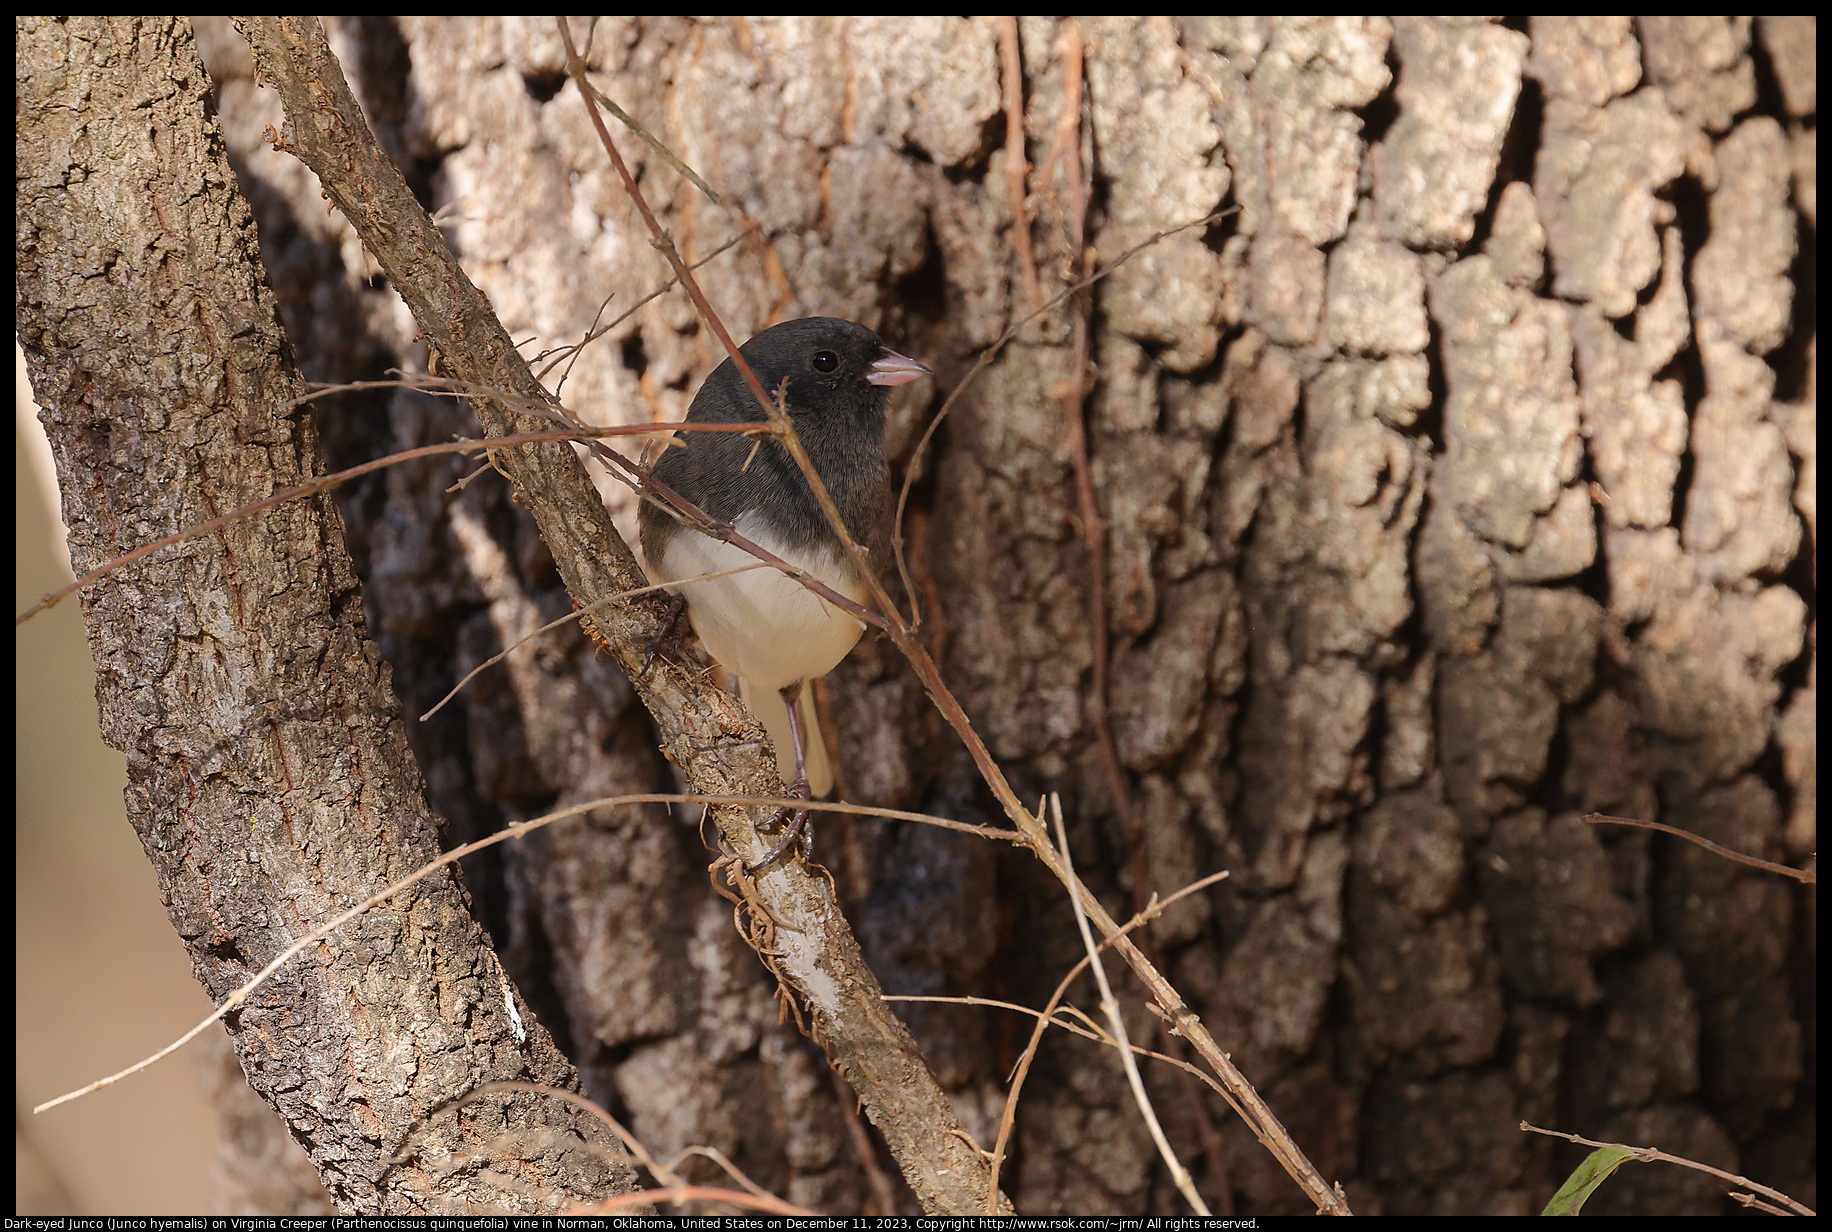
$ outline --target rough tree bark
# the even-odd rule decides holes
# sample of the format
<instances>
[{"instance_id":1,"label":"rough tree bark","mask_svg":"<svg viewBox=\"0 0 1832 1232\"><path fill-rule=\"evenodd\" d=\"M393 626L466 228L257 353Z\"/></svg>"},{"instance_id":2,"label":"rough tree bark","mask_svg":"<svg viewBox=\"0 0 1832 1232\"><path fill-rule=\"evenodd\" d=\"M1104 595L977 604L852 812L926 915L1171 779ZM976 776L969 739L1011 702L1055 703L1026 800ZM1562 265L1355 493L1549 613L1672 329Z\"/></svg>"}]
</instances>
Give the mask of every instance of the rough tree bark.
<instances>
[{"instance_id":1,"label":"rough tree bark","mask_svg":"<svg viewBox=\"0 0 1832 1232\"><path fill-rule=\"evenodd\" d=\"M304 392L259 263L253 216L234 186L188 21L20 19L17 326L59 470L73 563L79 575L142 544L294 486L319 468L317 433L293 403ZM436 857L439 837L380 656L364 629L358 588L333 504L319 497L283 505L157 555L82 594L105 737L128 755L128 807L200 981L218 1002L313 926ZM451 874L428 879L297 958L226 1020L244 1071L307 1147L322 1183L343 1210L375 1212L554 1211L632 1185L634 1173L608 1129L570 1106L532 1094L492 1095L454 1113L442 1107L491 1078L576 1087L576 1071L521 1003Z\"/></svg>"},{"instance_id":2,"label":"rough tree bark","mask_svg":"<svg viewBox=\"0 0 1832 1232\"><path fill-rule=\"evenodd\" d=\"M898 402L888 441L897 473L917 472L905 533L932 654L1021 793L1062 792L1078 867L1118 914L1223 866L1232 880L1166 914L1151 939L1177 984L1316 1161L1364 1213L1530 1212L1546 1199L1572 1151L1515 1130L1518 1120L1664 1147L1814 1198L1812 894L1661 836L1584 826L1586 810L1663 820L1756 855L1797 860L1814 849L1815 87L1812 20L1702 18L1492 22L1397 19L1019 20L1016 47L1026 162L1013 193L998 19L604 19L591 44L596 81L725 197L713 205L622 129L614 137L690 261L742 236L700 274L735 334L810 312L856 317L939 368L938 396ZM707 887L695 814L651 807L560 826L465 865L465 885L509 972L599 1098L660 1154L709 1144L790 1200L831 1212L883 1209L820 1054L778 1019L770 982ZM550 18L348 21L334 38L371 121L526 354L573 342L662 283L667 271L592 137ZM450 494L466 462L398 467L338 494L369 624L407 712L422 713L473 665L569 606L533 524L491 476ZM927 827L864 820L822 824L818 846L888 992L969 993L1040 1005L1078 954L1067 902L1027 857ZM513 655L409 735L449 845L576 800L675 784L624 675L571 631ZM343 381L425 363L411 322L299 166L258 139L279 118L230 32L203 30L231 160L260 220L262 251L305 375ZM1053 1035L1024 1094L1007 1191L1025 1214L1179 1208L1108 1054ZM993 811L970 766L888 646L867 640L824 691L849 799L979 820ZM676 418L720 352L678 293L645 305L570 365L566 404L604 423ZM1229 1111L1165 1070L1147 1070L1160 1115L1216 1210L1308 1209ZM971 1133L991 1142L1008 1069L1029 1025L990 1009L916 1005L903 1014ZM475 429L463 414L413 394L370 394L322 410L319 431L332 468ZM1008 325L1093 260L1230 205L1239 213L1162 241L1019 334L954 409L927 458L912 455L937 400ZM1714 1184L1646 1169L1622 1175L1588 1208L1670 1214L1722 1209ZM1099 552L1089 554L1075 442L1084 440ZM1105 611L1091 624L1090 559L1101 565ZM1073 378L1081 327L1089 360L1085 398ZM628 495L604 485L627 531Z\"/></svg>"}]
</instances>

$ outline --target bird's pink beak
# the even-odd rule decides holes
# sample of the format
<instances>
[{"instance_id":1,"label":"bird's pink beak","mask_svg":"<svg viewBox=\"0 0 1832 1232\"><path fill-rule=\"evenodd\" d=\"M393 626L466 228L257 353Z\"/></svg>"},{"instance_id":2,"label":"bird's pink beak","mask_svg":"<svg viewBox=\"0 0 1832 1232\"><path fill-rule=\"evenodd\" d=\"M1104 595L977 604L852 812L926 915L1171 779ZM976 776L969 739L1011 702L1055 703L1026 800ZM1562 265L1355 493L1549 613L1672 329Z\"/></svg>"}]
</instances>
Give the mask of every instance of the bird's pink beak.
<instances>
[{"instance_id":1,"label":"bird's pink beak","mask_svg":"<svg viewBox=\"0 0 1832 1232\"><path fill-rule=\"evenodd\" d=\"M868 369L866 380L873 385L892 386L909 382L933 373L931 369L920 362L885 348Z\"/></svg>"}]
</instances>

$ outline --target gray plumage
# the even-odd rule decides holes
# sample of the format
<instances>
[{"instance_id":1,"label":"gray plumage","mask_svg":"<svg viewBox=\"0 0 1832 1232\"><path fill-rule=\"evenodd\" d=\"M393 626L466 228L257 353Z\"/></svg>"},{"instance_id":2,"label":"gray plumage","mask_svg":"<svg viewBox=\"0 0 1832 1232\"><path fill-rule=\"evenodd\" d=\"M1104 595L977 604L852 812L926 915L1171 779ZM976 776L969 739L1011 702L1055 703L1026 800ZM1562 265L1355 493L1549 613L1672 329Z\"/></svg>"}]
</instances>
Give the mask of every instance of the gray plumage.
<instances>
[{"instance_id":1,"label":"gray plumage","mask_svg":"<svg viewBox=\"0 0 1832 1232\"><path fill-rule=\"evenodd\" d=\"M833 779L806 681L825 674L853 647L864 625L775 568L754 568L757 558L682 524L674 515L645 501L639 515L642 546L651 576L685 597L695 628L710 655L739 678L740 694L772 736L783 780L802 792L826 795ZM881 437L889 387L927 374L927 367L887 349L869 328L834 318L806 318L774 325L739 350L768 394L781 397L804 449L853 539L866 549L872 570L882 569L889 534L890 490ZM868 603L868 589L833 531L793 455L777 440L732 433L683 432L651 468L653 477L750 540L856 603ZM729 358L707 378L691 404L686 421L714 423L768 422L766 413ZM794 726L801 727L804 765L797 765Z\"/></svg>"},{"instance_id":2,"label":"gray plumage","mask_svg":"<svg viewBox=\"0 0 1832 1232\"><path fill-rule=\"evenodd\" d=\"M769 396L776 398L787 380L785 404L802 444L853 538L879 563L888 537L889 474L882 447L883 420L890 389L866 381L870 367L886 350L875 333L862 325L836 318L814 317L780 323L750 339L739 349ZM731 524L747 513L759 513L786 543L806 551L840 546L795 459L780 443L739 434L683 432L680 445L666 449L653 467L654 477L695 502L709 517ZM765 413L728 356L706 380L690 406L686 421L717 423L765 422ZM683 528L677 519L645 502L640 516L642 545L650 561L659 559L661 547ZM822 353L837 357L834 371L822 374L813 363Z\"/></svg>"}]
</instances>

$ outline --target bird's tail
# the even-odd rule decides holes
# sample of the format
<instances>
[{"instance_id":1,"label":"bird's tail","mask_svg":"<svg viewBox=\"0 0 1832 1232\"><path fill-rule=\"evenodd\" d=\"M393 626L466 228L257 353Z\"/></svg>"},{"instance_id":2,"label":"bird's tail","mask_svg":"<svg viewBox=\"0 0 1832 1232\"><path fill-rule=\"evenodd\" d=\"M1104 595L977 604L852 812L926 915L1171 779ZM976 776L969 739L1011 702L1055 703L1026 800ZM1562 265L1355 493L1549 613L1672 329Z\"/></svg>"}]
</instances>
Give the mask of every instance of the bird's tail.
<instances>
[{"instance_id":1,"label":"bird's tail","mask_svg":"<svg viewBox=\"0 0 1832 1232\"><path fill-rule=\"evenodd\" d=\"M739 677L740 694L746 705L762 722L776 750L779 772L785 785L792 783L795 775L794 745L787 707L781 695L774 690L753 689L749 682ZM833 789L833 773L824 737L817 718L813 698L812 681L802 687L798 703L797 715L804 734L804 762L809 785L814 798L824 797Z\"/></svg>"}]
</instances>

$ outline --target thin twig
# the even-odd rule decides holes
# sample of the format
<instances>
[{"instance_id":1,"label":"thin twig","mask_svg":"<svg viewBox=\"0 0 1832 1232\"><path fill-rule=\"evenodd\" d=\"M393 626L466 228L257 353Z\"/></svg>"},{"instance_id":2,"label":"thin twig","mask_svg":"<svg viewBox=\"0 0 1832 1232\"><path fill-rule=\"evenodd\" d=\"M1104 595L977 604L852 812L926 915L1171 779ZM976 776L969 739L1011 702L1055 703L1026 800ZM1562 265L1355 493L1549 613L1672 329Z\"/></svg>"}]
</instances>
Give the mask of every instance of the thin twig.
<instances>
[{"instance_id":1,"label":"thin twig","mask_svg":"<svg viewBox=\"0 0 1832 1232\"><path fill-rule=\"evenodd\" d=\"M604 805L605 801L576 806L526 822L516 823L474 842L444 854L336 916L289 945L242 986L231 992L208 1016L170 1044L124 1070L33 1107L38 1114L112 1084L163 1059L237 1007L292 958L364 912L464 856L561 819ZM616 803L644 802L645 797L618 797Z\"/></svg>"},{"instance_id":2,"label":"thin twig","mask_svg":"<svg viewBox=\"0 0 1832 1232\"><path fill-rule=\"evenodd\" d=\"M485 1083L427 1112L424 1117L427 1122L444 1113L456 1111L492 1093L507 1092L531 1093L558 1100L582 1110L609 1128L631 1154L663 1185L677 1186L688 1183L666 1165L656 1161L636 1136L595 1102L582 1094L542 1084L512 1080L497 1080Z\"/></svg>"},{"instance_id":3,"label":"thin twig","mask_svg":"<svg viewBox=\"0 0 1832 1232\"><path fill-rule=\"evenodd\" d=\"M1059 1006L1047 1025L1054 1026L1106 1047L1119 1048L1120 1043L1074 1005ZM936 1003L1002 1009L1023 1014L1036 1019L1041 1018L1041 1012L1030 1007L997 999L971 996L911 995L886 995L886 1001ZM1213 1077L1184 1060L1129 1042L1128 1047L1135 1055L1166 1063L1205 1083L1225 1100L1228 1094Z\"/></svg>"},{"instance_id":4,"label":"thin twig","mask_svg":"<svg viewBox=\"0 0 1832 1232\"><path fill-rule=\"evenodd\" d=\"M607 428L573 427L474 440L463 440L420 447L373 460L345 470L324 475L148 543L97 567L58 591L41 596L38 602L15 617L17 626L83 588L156 551L214 531L275 506L331 489L348 481L402 462L443 454L476 452L540 442L578 440L594 437L649 434L685 427L729 431L756 430L760 425L691 425L657 423ZM319 395L344 391L358 386L350 385L314 391ZM388 386L412 382L373 382L364 384Z\"/></svg>"},{"instance_id":5,"label":"thin twig","mask_svg":"<svg viewBox=\"0 0 1832 1232\"><path fill-rule=\"evenodd\" d=\"M781 1216L798 1217L818 1217L820 1213L773 1198L760 1198L743 1192L703 1186L674 1186L621 1195L567 1213L571 1215L608 1214L635 1206L664 1202L676 1204L693 1201L719 1202Z\"/></svg>"},{"instance_id":6,"label":"thin twig","mask_svg":"<svg viewBox=\"0 0 1832 1232\"><path fill-rule=\"evenodd\" d=\"M1537 1127L1524 1120L1518 1124L1521 1130L1564 1139L1574 1143L1600 1149L1615 1149L1629 1152L1642 1162L1666 1162L1686 1167L1712 1175L1733 1185L1743 1186L1767 1196L1785 1205L1797 1214L1811 1216L1817 1214L1814 1210L1773 1189L1754 1182L1745 1177L1730 1173L1697 1161L1667 1153L1655 1148L1592 1140L1578 1135Z\"/></svg>"},{"instance_id":7,"label":"thin twig","mask_svg":"<svg viewBox=\"0 0 1832 1232\"><path fill-rule=\"evenodd\" d=\"M768 410L771 400L753 373L721 320L712 308L674 244L670 235L661 225L637 185L596 109L599 94L586 79L586 69L573 42L571 30L564 18L558 18L559 30L567 50L569 71L580 86L587 104L587 112L628 195L637 207L653 238L653 243L672 267L683 288L692 300L698 313L719 340L760 405Z\"/></svg>"},{"instance_id":8,"label":"thin twig","mask_svg":"<svg viewBox=\"0 0 1832 1232\"><path fill-rule=\"evenodd\" d=\"M1117 1049L1122 1045L1097 1023L1073 1005L1059 1005L1048 1025L1061 1028L1073 1036L1090 1039L1105 1049ZM1006 1010L1032 1017L1042 1017L1042 1012L1013 1001L1001 1001L996 997L946 997L910 994L885 995L885 1001L926 1001L935 1005L955 1005L982 1006L991 1010ZM1129 1041L1124 1046L1138 1056L1149 1056L1150 1060L1175 1065L1203 1080L1220 1095L1225 1095L1220 1084L1189 1063Z\"/></svg>"},{"instance_id":9,"label":"thin twig","mask_svg":"<svg viewBox=\"0 0 1832 1232\"><path fill-rule=\"evenodd\" d=\"M729 1175L749 1192L759 1197L775 1197L752 1180L718 1148L702 1144L694 1144L683 1148L669 1162L668 1167L677 1172L685 1159L695 1157L707 1159Z\"/></svg>"},{"instance_id":10,"label":"thin twig","mask_svg":"<svg viewBox=\"0 0 1832 1232\"><path fill-rule=\"evenodd\" d=\"M1011 1002L974 996L938 996L903 994L886 994L886 1001L915 1002L930 1002L999 1008L1020 1012L1109 1046L1119 1045L1074 1006L1060 1006L1046 1019L1044 1012ZM1124 934L1155 920L1173 904L1228 877L1229 873L1224 870L1196 880L1161 900L1154 896L1146 909L1129 920L1120 930ZM1230 1098L1225 1090L1210 1076L1178 1058L1131 1045L1135 1052L1176 1066L1204 1081L1225 1099ZM1059 991L1065 992L1089 961L1085 957L1071 969L1059 986ZM1087 1023L1085 1027L1054 1017L1056 1013L1071 1014ZM1096 949L1103 950L1109 947L1114 939L1110 938L1101 942Z\"/></svg>"},{"instance_id":11,"label":"thin twig","mask_svg":"<svg viewBox=\"0 0 1832 1232\"><path fill-rule=\"evenodd\" d=\"M1016 16L1007 15L993 18L998 27L1006 126L1006 175L1012 219L1011 228L1012 243L1026 295L1026 301L1032 309L1041 308L1043 298L1030 236L1030 217L1026 200L1027 159L1025 154L1026 138L1022 92L1022 72L1018 20Z\"/></svg>"},{"instance_id":12,"label":"thin twig","mask_svg":"<svg viewBox=\"0 0 1832 1232\"><path fill-rule=\"evenodd\" d=\"M1192 1178L1173 1150L1163 1130L1147 1092L1134 1057L1121 1011L1108 980L1086 916L1077 897L1071 893L1070 898L1077 924L1099 988L1101 1005L1118 1043L1121 1062L1136 1103L1145 1119L1153 1140L1177 1187L1198 1214L1207 1217L1211 1211L1196 1189ZM1050 799L1061 854L1065 864L1073 867L1059 795L1052 793Z\"/></svg>"},{"instance_id":13,"label":"thin twig","mask_svg":"<svg viewBox=\"0 0 1832 1232\"><path fill-rule=\"evenodd\" d=\"M908 498L920 469L920 460L948 414L974 380L1027 324L1050 311L1073 295L1103 280L1137 254L1169 237L1195 227L1209 225L1237 210L1236 206L1159 231L1122 253L1111 262L1056 295L1037 309L1018 318L987 348L945 399L912 450L892 521L893 553L905 591L913 596L916 592L904 555L902 528Z\"/></svg>"},{"instance_id":14,"label":"thin twig","mask_svg":"<svg viewBox=\"0 0 1832 1232\"><path fill-rule=\"evenodd\" d=\"M1024 1011L1038 1015L1038 1021L1013 1070L990 1163L992 1177L987 1197L996 1192L997 1180L1015 1123L1019 1096L1046 1029L1074 981L1092 960L1085 955L1061 979L1042 1011ZM1166 908L1179 899L1226 877L1228 872L1223 871L1204 878L1138 914L1099 944L1101 951L1120 942L1126 935L1159 915ZM1217 1091L1250 1127L1254 1122L1231 1091L1186 1063L1167 1057L1169 1061L1195 1073Z\"/></svg>"},{"instance_id":15,"label":"thin twig","mask_svg":"<svg viewBox=\"0 0 1832 1232\"><path fill-rule=\"evenodd\" d=\"M1617 824L1648 829L1673 835L1690 841L1724 858L1756 868L1790 877L1805 884L1816 884L1816 872L1809 869L1800 869L1750 856L1724 847L1698 835L1660 822L1590 813L1583 816L1583 821L1592 824Z\"/></svg>"},{"instance_id":16,"label":"thin twig","mask_svg":"<svg viewBox=\"0 0 1832 1232\"><path fill-rule=\"evenodd\" d=\"M692 169L617 104L585 78L582 72L574 78L579 86L642 140L667 163L702 192L713 204L723 204L722 198Z\"/></svg>"},{"instance_id":17,"label":"thin twig","mask_svg":"<svg viewBox=\"0 0 1832 1232\"><path fill-rule=\"evenodd\" d=\"M664 283L637 301L617 317L600 327L596 322L610 302L610 295L601 304L592 324L580 340L535 357L532 363L550 360L537 374L537 379L543 379L562 361L567 362L567 369L553 390L557 396L571 372L572 366L585 347L611 331L646 305L675 287L679 280L671 275ZM698 270L755 232L754 223L692 264L690 268Z\"/></svg>"},{"instance_id":18,"label":"thin twig","mask_svg":"<svg viewBox=\"0 0 1832 1232\"><path fill-rule=\"evenodd\" d=\"M548 632L580 619L591 612L617 602L644 594L668 589L674 583L658 583L614 593L586 607L578 608L562 617L536 628L484 660L468 672L436 703L419 717L421 722L428 721L462 691L468 683L488 668L507 659L512 652ZM704 581L769 567L767 562L758 561L752 564L696 576L693 580Z\"/></svg>"},{"instance_id":19,"label":"thin twig","mask_svg":"<svg viewBox=\"0 0 1832 1232\"><path fill-rule=\"evenodd\" d=\"M1142 824L1136 814L1118 758L1109 715L1109 675L1108 594L1105 544L1106 528L1094 490L1089 442L1085 421L1091 304L1085 292L1070 298L1071 345L1068 371L1058 390L1058 411L1075 482L1078 515L1087 559L1089 632L1091 665L1090 702L1096 741L1112 802L1128 843L1128 864L1135 908L1145 901L1148 881ZM1079 139L1068 141L1062 157L1069 202L1067 224L1073 268L1080 268L1084 253L1088 187L1081 164ZM1058 44L1065 99L1060 131L1080 132L1080 79L1083 68L1083 45L1078 22L1066 20Z\"/></svg>"},{"instance_id":20,"label":"thin twig","mask_svg":"<svg viewBox=\"0 0 1832 1232\"><path fill-rule=\"evenodd\" d=\"M864 1174L879 1216L892 1216L899 1213L893 1182L879 1162L870 1135L858 1111L859 1098L837 1071L830 1068L829 1072L840 1114L856 1157Z\"/></svg>"},{"instance_id":21,"label":"thin twig","mask_svg":"<svg viewBox=\"0 0 1832 1232\"><path fill-rule=\"evenodd\" d=\"M1058 411L1074 479L1076 505L1088 576L1087 598L1090 657L1089 716L1110 799L1126 842L1126 867L1135 909L1145 903L1151 879L1143 823L1134 807L1127 779L1118 757L1111 719L1109 596L1106 523L1095 492L1086 402L1090 364L1091 291L1079 291L1070 297L1070 358L1068 372L1058 390ZM1093 264L1094 254L1085 241L1091 168L1083 168L1082 151L1084 44L1078 21L1065 19L1056 46L1062 83L1063 103L1048 153L1039 173L1038 193L1052 197L1052 171L1060 160L1067 199L1066 224L1071 270ZM1224 1204L1233 1198L1224 1181L1226 1157L1219 1134L1197 1088L1185 1082L1184 1093L1214 1180L1220 1185ZM1176 1054L1179 1045L1169 1023L1160 1017L1157 1025L1165 1051ZM1159 962L1152 936L1141 936L1140 949L1153 964Z\"/></svg>"},{"instance_id":22,"label":"thin twig","mask_svg":"<svg viewBox=\"0 0 1832 1232\"><path fill-rule=\"evenodd\" d=\"M931 815L840 802L804 801L781 797L682 793L639 793L583 801L558 811L517 823L448 852L328 920L288 947L224 1000L213 1012L183 1035L132 1066L32 1108L37 1114L115 1083L154 1064L186 1044L214 1022L244 1002L295 955L332 934L344 924L413 885L439 869L486 848L516 838L553 823L599 809L646 803L809 809L815 811L874 816L922 823L1001 841L1021 842L1016 833Z\"/></svg>"}]
</instances>

